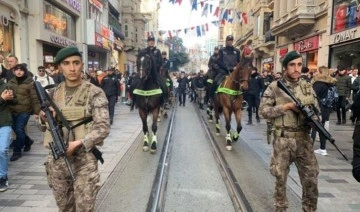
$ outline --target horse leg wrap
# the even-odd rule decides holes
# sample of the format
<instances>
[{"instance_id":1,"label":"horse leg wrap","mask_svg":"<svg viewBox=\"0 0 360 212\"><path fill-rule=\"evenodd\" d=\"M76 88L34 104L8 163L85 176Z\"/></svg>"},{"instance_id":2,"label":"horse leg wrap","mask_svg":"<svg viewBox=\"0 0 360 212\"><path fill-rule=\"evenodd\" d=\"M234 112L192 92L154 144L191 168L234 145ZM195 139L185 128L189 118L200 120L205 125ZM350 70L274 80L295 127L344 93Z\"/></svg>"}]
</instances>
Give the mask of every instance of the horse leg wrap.
<instances>
[{"instance_id":1,"label":"horse leg wrap","mask_svg":"<svg viewBox=\"0 0 360 212\"><path fill-rule=\"evenodd\" d=\"M233 140L236 141L238 140L239 136L238 132L234 132L233 136Z\"/></svg>"},{"instance_id":2,"label":"horse leg wrap","mask_svg":"<svg viewBox=\"0 0 360 212\"><path fill-rule=\"evenodd\" d=\"M231 136L229 132L226 136L226 150L228 150L228 151L232 150L232 145Z\"/></svg>"},{"instance_id":3,"label":"horse leg wrap","mask_svg":"<svg viewBox=\"0 0 360 212\"><path fill-rule=\"evenodd\" d=\"M219 135L220 133L220 124L216 124L216 134Z\"/></svg>"},{"instance_id":4,"label":"horse leg wrap","mask_svg":"<svg viewBox=\"0 0 360 212\"><path fill-rule=\"evenodd\" d=\"M157 136L155 134L152 136L152 140L150 149L151 153L155 153L157 148Z\"/></svg>"},{"instance_id":5,"label":"horse leg wrap","mask_svg":"<svg viewBox=\"0 0 360 212\"><path fill-rule=\"evenodd\" d=\"M144 136L143 151L145 151L145 152L149 150L149 149L148 134L145 134Z\"/></svg>"}]
</instances>

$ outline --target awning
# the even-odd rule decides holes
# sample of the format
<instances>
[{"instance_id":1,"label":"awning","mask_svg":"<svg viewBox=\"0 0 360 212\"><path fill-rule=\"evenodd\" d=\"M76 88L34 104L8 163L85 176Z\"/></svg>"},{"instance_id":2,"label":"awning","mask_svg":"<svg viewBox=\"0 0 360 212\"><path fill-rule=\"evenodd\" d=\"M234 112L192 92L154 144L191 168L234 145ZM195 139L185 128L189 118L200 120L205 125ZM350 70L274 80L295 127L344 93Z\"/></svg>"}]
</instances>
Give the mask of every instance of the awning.
<instances>
[{"instance_id":1,"label":"awning","mask_svg":"<svg viewBox=\"0 0 360 212\"><path fill-rule=\"evenodd\" d=\"M116 28L111 29L113 30L115 36L119 37L121 40L125 40L125 36L121 31L116 29Z\"/></svg>"}]
</instances>

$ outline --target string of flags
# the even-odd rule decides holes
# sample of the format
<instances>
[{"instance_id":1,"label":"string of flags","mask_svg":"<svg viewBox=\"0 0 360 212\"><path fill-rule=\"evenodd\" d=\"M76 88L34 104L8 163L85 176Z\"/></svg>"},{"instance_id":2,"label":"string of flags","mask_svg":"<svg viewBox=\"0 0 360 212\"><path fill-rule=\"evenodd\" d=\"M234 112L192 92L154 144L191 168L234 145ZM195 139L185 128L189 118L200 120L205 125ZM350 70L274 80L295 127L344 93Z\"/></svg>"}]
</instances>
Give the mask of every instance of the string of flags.
<instances>
[{"instance_id":1,"label":"string of flags","mask_svg":"<svg viewBox=\"0 0 360 212\"><path fill-rule=\"evenodd\" d=\"M192 11L193 10L197 11L198 10L198 6L200 3L200 5L202 12L202 16L208 17L209 13L216 17L218 17L222 24L225 24L225 20L226 21L230 23L242 23L247 24L248 20L247 18L247 14L244 12L242 12L237 9L219 7L214 5L210 3L206 3L205 1L199 1L199 4L197 0L191 0ZM170 3L174 4L178 3L180 6L182 2L182 0L169 0Z\"/></svg>"},{"instance_id":2,"label":"string of flags","mask_svg":"<svg viewBox=\"0 0 360 212\"><path fill-rule=\"evenodd\" d=\"M217 27L221 24L225 26L226 22L233 24L234 23L247 24L248 20L247 18L247 14L236 9L225 8L213 5L204 1L192 0L191 1L192 10L198 11L198 5L200 5L201 13L201 17L208 17L209 14L213 14L213 16L219 19L215 21L212 21L208 23L187 28L172 30L162 31L157 32L161 36L165 34L171 39L174 35L178 36L179 33L183 33L186 35L193 35L199 37L204 36L209 29L210 23ZM181 5L182 0L169 0L169 2L173 4L177 4ZM150 31L146 33L148 37L150 35L155 36L155 32Z\"/></svg>"}]
</instances>

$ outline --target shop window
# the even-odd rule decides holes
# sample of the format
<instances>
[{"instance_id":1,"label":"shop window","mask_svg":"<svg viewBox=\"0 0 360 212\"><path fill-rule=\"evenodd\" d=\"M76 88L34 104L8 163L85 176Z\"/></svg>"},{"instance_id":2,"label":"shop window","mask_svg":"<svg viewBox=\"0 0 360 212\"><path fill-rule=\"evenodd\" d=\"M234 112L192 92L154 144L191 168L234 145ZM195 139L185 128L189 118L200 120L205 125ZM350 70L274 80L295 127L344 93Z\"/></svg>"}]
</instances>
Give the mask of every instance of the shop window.
<instances>
[{"instance_id":1,"label":"shop window","mask_svg":"<svg viewBox=\"0 0 360 212\"><path fill-rule=\"evenodd\" d=\"M53 5L50 4L46 2L44 2L44 10L43 14L44 14L43 20L45 29L71 39L75 40L75 19L70 15L61 10Z\"/></svg>"},{"instance_id":2,"label":"shop window","mask_svg":"<svg viewBox=\"0 0 360 212\"><path fill-rule=\"evenodd\" d=\"M360 65L360 43L358 42L359 43L354 43L347 45L336 47L331 49L330 68L335 68L340 64L350 68L351 67L356 67L359 63Z\"/></svg>"},{"instance_id":3,"label":"shop window","mask_svg":"<svg viewBox=\"0 0 360 212\"><path fill-rule=\"evenodd\" d=\"M360 26L360 18L357 17L360 16L360 11L356 8L360 7L360 5L357 0L333 0L333 9L332 32L335 33L355 27Z\"/></svg>"},{"instance_id":4,"label":"shop window","mask_svg":"<svg viewBox=\"0 0 360 212\"><path fill-rule=\"evenodd\" d=\"M14 47L14 23L9 21L5 22L0 22L0 54L1 54L5 57L13 53ZM0 63L3 63L5 61L0 61Z\"/></svg>"},{"instance_id":5,"label":"shop window","mask_svg":"<svg viewBox=\"0 0 360 212\"><path fill-rule=\"evenodd\" d=\"M318 57L318 51L314 51L316 52L308 52L306 55L306 62L307 66L311 72L317 71Z\"/></svg>"}]
</instances>

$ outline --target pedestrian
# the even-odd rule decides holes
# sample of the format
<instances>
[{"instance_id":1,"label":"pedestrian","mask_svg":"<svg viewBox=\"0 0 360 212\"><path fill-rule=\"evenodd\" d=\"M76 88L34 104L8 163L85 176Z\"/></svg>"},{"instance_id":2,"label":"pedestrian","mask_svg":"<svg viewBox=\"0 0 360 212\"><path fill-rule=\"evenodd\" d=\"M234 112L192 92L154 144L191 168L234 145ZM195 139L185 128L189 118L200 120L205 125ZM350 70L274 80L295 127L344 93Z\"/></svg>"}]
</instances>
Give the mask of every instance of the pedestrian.
<instances>
[{"instance_id":1,"label":"pedestrian","mask_svg":"<svg viewBox=\"0 0 360 212\"><path fill-rule=\"evenodd\" d=\"M263 89L262 93L264 93L264 92L270 83L274 80L270 72L266 70L263 70Z\"/></svg>"},{"instance_id":2,"label":"pedestrian","mask_svg":"<svg viewBox=\"0 0 360 212\"><path fill-rule=\"evenodd\" d=\"M89 76L90 80L89 79L90 83L92 83L94 85L99 87L100 85L100 84L97 78L96 73L94 70L90 70L89 72Z\"/></svg>"},{"instance_id":3,"label":"pedestrian","mask_svg":"<svg viewBox=\"0 0 360 212\"><path fill-rule=\"evenodd\" d=\"M48 76L45 70L44 66L39 66L38 68L38 72L34 77L34 81L39 81L41 83L42 87L45 87L49 85L53 85L54 83L54 81L52 77Z\"/></svg>"},{"instance_id":4,"label":"pedestrian","mask_svg":"<svg viewBox=\"0 0 360 212\"><path fill-rule=\"evenodd\" d=\"M248 109L247 107L248 113L248 125L252 125L252 118L253 110L255 110L256 119L257 123L260 123L260 119L258 111L260 102L260 98L263 91L263 81L260 76L258 72L257 68L253 68L251 72L251 75L248 81L248 88L246 92L245 93L245 98L248 104Z\"/></svg>"},{"instance_id":5,"label":"pedestrian","mask_svg":"<svg viewBox=\"0 0 360 212\"><path fill-rule=\"evenodd\" d=\"M343 65L339 65L338 68L338 76L336 77L337 81L336 83L336 87L338 91L338 99L336 107L337 119L336 125L346 124L346 102L349 98L351 93L351 77L347 75L347 68Z\"/></svg>"},{"instance_id":6,"label":"pedestrian","mask_svg":"<svg viewBox=\"0 0 360 212\"><path fill-rule=\"evenodd\" d=\"M304 116L296 105L286 93L277 86L277 81L273 81L268 87L261 100L260 109L260 114L266 119L271 119L273 124L275 139L273 142L273 147L270 165L270 173L276 177L274 198L276 211L286 211L288 205L288 201L286 197L287 182L290 166L293 162L296 164L302 187L302 207L303 211L312 212L317 210L318 188L317 177L319 173L319 167L313 149L313 144L309 135L310 131L310 127ZM283 74L283 78L281 79L288 88L304 105L315 109L316 114L320 111L315 93L310 83L300 77L303 60L301 55L295 51L288 52L282 62Z\"/></svg>"},{"instance_id":7,"label":"pedestrian","mask_svg":"<svg viewBox=\"0 0 360 212\"><path fill-rule=\"evenodd\" d=\"M186 90L190 87L188 78L185 76L185 72L183 71L182 71L179 78L177 79L178 85L178 90L179 102L179 106L185 106L186 102Z\"/></svg>"},{"instance_id":8,"label":"pedestrian","mask_svg":"<svg viewBox=\"0 0 360 212\"><path fill-rule=\"evenodd\" d=\"M302 78L306 80L308 82L312 81L311 80L311 75L308 67L304 66L303 66L301 70L301 74L300 78Z\"/></svg>"},{"instance_id":9,"label":"pedestrian","mask_svg":"<svg viewBox=\"0 0 360 212\"><path fill-rule=\"evenodd\" d=\"M109 68L107 71L108 74L103 79L100 86L102 88L106 95L108 101L108 105L110 120L110 125L114 124L113 123L115 106L116 102L118 102L118 99L120 95L120 83L115 73L115 68Z\"/></svg>"},{"instance_id":10,"label":"pedestrian","mask_svg":"<svg viewBox=\"0 0 360 212\"><path fill-rule=\"evenodd\" d=\"M100 188L100 177L97 159L93 153L94 147L102 145L110 130L108 107L108 101L105 94L102 89L82 79L81 75L84 65L81 54L77 47L72 46L63 48L57 52L54 62L64 75L65 81L57 86L49 95L67 120L73 125L84 119L92 118L90 123L81 125L73 129L72 136L68 140L68 146L66 150L66 154L68 158L76 180L72 181L65 162L62 158L55 160L50 152L45 166L48 177L48 184L52 189L58 207L60 212L75 211L94 211L96 196ZM45 133L44 146L49 148L49 142L53 141L52 140L48 129ZM41 112L40 116L45 122L44 112Z\"/></svg>"},{"instance_id":11,"label":"pedestrian","mask_svg":"<svg viewBox=\"0 0 360 212\"><path fill-rule=\"evenodd\" d=\"M6 69L3 65L2 67L2 71L0 75L0 78L5 79L6 79L6 82L9 82L14 76L13 68L18 64L18 58L14 55L9 55L7 58L8 65Z\"/></svg>"},{"instance_id":12,"label":"pedestrian","mask_svg":"<svg viewBox=\"0 0 360 212\"><path fill-rule=\"evenodd\" d=\"M204 71L202 70L200 70L199 75L194 78L193 82L197 98L199 104L199 108L203 110L204 108L204 104L205 104L204 100L206 91L206 80L207 80L204 74Z\"/></svg>"},{"instance_id":13,"label":"pedestrian","mask_svg":"<svg viewBox=\"0 0 360 212\"><path fill-rule=\"evenodd\" d=\"M38 114L40 110L40 106L35 90L34 85L34 81L26 67L22 64L18 64L13 67L15 77L12 78L9 82L9 87L13 90L17 97L18 102L16 105L10 106L10 110L12 114L13 123L12 128L15 133L16 137L13 144L13 154L9 161L15 161L22 157L22 151L26 152L31 150L31 145L35 142L26 134L25 128L31 115L34 114Z\"/></svg>"},{"instance_id":14,"label":"pedestrian","mask_svg":"<svg viewBox=\"0 0 360 212\"><path fill-rule=\"evenodd\" d=\"M330 91L329 89L330 87L334 88L336 81L336 79L330 76L329 70L326 66L322 66L320 67L319 68L319 73L318 75L314 77L313 84L313 88L316 94L319 103L321 114L321 122L328 131L329 129L329 123L330 113L333 102L328 102L326 99ZM314 151L317 155L318 154L325 156L329 154L327 152L326 149L326 138L320 134L319 136L320 138L320 148ZM316 135L316 131L314 130L315 133L311 135L314 142Z\"/></svg>"},{"instance_id":15,"label":"pedestrian","mask_svg":"<svg viewBox=\"0 0 360 212\"><path fill-rule=\"evenodd\" d=\"M0 79L0 91L1 95L0 102L0 118L1 116L0 123L0 192L6 191L9 185L8 180L8 174L9 146L11 137L12 116L8 106L18 103L13 92L5 82L4 79Z\"/></svg>"}]
</instances>

